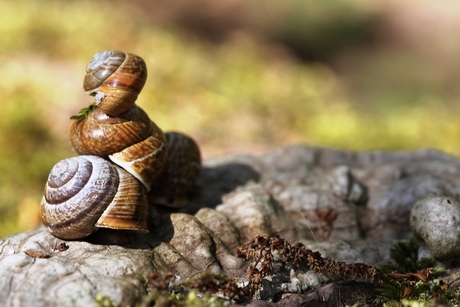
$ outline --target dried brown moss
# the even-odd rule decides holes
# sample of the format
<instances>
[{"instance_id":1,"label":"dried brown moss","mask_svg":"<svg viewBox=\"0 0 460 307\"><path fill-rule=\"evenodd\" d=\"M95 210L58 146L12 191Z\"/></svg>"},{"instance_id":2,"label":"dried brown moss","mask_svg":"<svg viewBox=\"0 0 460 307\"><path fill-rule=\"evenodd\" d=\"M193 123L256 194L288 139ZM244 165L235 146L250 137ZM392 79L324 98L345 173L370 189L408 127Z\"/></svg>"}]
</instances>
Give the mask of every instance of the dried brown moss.
<instances>
[{"instance_id":1,"label":"dried brown moss","mask_svg":"<svg viewBox=\"0 0 460 307\"><path fill-rule=\"evenodd\" d=\"M165 290L173 288L190 290L195 289L202 293L214 294L218 292L227 297L233 299L244 300L252 298L257 291L262 287L262 280L273 272L274 264L280 262L292 266L297 272L304 272L310 270L318 274L323 274L331 278L343 280L365 281L379 285L389 283L403 290L402 298L407 297L413 291L418 281L425 282L432 279L432 268L426 268L421 272L385 272L371 265L363 263L348 263L336 261L329 257L323 257L319 252L308 249L305 245L298 243L292 245L284 239L277 235L257 235L252 242L245 247L238 248L237 256L252 262L246 272L248 283L244 286L237 286L236 280L223 275L215 274L206 272L195 277L181 281L174 281L174 274L170 272L161 274L149 274L148 279L148 284L151 289Z\"/></svg>"}]
</instances>

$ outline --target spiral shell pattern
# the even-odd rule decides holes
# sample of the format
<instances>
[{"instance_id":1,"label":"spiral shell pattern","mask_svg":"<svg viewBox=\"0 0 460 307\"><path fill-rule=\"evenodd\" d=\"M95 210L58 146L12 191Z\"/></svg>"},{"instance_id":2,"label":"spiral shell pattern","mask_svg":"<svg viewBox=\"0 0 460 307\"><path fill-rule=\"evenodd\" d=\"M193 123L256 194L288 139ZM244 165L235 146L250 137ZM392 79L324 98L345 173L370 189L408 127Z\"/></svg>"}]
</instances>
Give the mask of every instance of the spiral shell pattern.
<instances>
[{"instance_id":1,"label":"spiral shell pattern","mask_svg":"<svg viewBox=\"0 0 460 307\"><path fill-rule=\"evenodd\" d=\"M138 56L117 51L105 51L96 54L88 65L84 83L85 90L91 94L96 94L97 108L86 119L74 121L70 130L70 139L73 147L79 154L88 155L97 155L111 160L122 167L134 176L149 190L162 172L167 159L167 152L166 139L161 129L149 119L148 115L134 103L145 82L147 71L144 61Z\"/></svg>"},{"instance_id":2,"label":"spiral shell pattern","mask_svg":"<svg viewBox=\"0 0 460 307\"><path fill-rule=\"evenodd\" d=\"M174 132L167 133L167 138L162 131L135 102L146 81L147 71L144 61L138 56L118 51L104 51L96 54L88 65L83 87L88 94L95 96L95 108L84 109L83 116L76 116L70 128L70 140L73 147L81 156L65 159L57 163L50 172L40 207L41 216L44 224L54 236L64 239L77 239L85 237L102 228L133 230L148 232L149 201L159 204L175 207L181 207L187 203L187 194L196 181L201 165L201 155L197 144L188 136ZM168 159L168 151L172 152Z\"/></svg>"},{"instance_id":3,"label":"spiral shell pattern","mask_svg":"<svg viewBox=\"0 0 460 307\"><path fill-rule=\"evenodd\" d=\"M148 212L145 190L135 179L124 170L97 156L78 156L62 160L55 165L49 175L40 207L41 214L44 225L57 237L65 239L75 239L87 236L96 231L98 227L106 227L118 229L127 229L148 231L146 219ZM107 208L111 208L109 213L105 213ZM125 207L131 207L127 212ZM125 192L131 190L130 194Z\"/></svg>"},{"instance_id":4,"label":"spiral shell pattern","mask_svg":"<svg viewBox=\"0 0 460 307\"><path fill-rule=\"evenodd\" d=\"M132 54L119 51L103 51L96 54L87 66L87 73L85 76L83 86L85 91L89 94L97 97L96 104L104 102L100 107L108 116L117 116L129 110L135 102L145 83L147 78L147 69L145 63L141 57Z\"/></svg>"}]
</instances>

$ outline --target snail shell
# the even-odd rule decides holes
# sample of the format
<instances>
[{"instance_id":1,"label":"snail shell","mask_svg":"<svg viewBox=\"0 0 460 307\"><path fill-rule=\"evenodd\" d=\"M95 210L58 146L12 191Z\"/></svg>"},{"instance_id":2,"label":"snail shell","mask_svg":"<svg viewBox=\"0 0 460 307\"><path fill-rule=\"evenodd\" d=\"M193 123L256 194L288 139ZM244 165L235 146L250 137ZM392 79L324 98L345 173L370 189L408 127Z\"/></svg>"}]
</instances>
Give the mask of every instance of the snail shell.
<instances>
[{"instance_id":1,"label":"snail shell","mask_svg":"<svg viewBox=\"0 0 460 307\"><path fill-rule=\"evenodd\" d=\"M70 131L70 139L73 147L81 156L62 160L54 166L48 178L40 208L41 216L44 224L54 236L64 239L78 239L89 235L101 228L125 229L147 232L148 204L147 197L157 203L179 208L187 203L187 193L195 183L201 164L201 155L197 144L189 137L181 133L171 132L166 135L161 130L135 102L146 81L147 71L144 61L138 56L118 51L104 51L96 54L88 65L83 87L87 93L96 97L96 108L81 118L73 122Z\"/></svg>"},{"instance_id":2,"label":"snail shell","mask_svg":"<svg viewBox=\"0 0 460 307\"><path fill-rule=\"evenodd\" d=\"M64 239L76 239L88 236L101 227L107 228L135 230L144 232L148 231L147 223L148 207L145 188L132 176L121 168L98 156L78 156L62 160L56 164L50 172L41 203L40 212L44 224L54 236Z\"/></svg>"},{"instance_id":3,"label":"snail shell","mask_svg":"<svg viewBox=\"0 0 460 307\"><path fill-rule=\"evenodd\" d=\"M135 55L118 51L104 51L96 54L88 65L84 83L84 87L87 93L96 95L97 108L84 119L74 121L70 129L70 136L71 144L78 153L84 155L97 155L111 160L122 167L138 179L149 190L162 171L167 158L167 152L166 139L161 129L149 119L148 115L134 103L143 86L147 75L147 69L143 59Z\"/></svg>"},{"instance_id":4,"label":"snail shell","mask_svg":"<svg viewBox=\"0 0 460 307\"><path fill-rule=\"evenodd\" d=\"M182 207L186 205L188 201L187 195L195 183L201 168L201 156L199 148L196 142L191 138L184 134L176 132L167 132L165 133L168 144L168 151L169 155L167 164L164 172L155 184L153 189L148 195L149 201L154 203L171 207Z\"/></svg>"},{"instance_id":5,"label":"snail shell","mask_svg":"<svg viewBox=\"0 0 460 307\"><path fill-rule=\"evenodd\" d=\"M147 75L147 70L146 65L142 58L133 54L116 51L103 51L95 54L87 67L83 85L85 91L89 94L97 97L96 103L103 101L105 102L100 107L104 113L110 116L117 116L129 110L135 102L146 81Z\"/></svg>"},{"instance_id":6,"label":"snail shell","mask_svg":"<svg viewBox=\"0 0 460 307\"><path fill-rule=\"evenodd\" d=\"M166 139L162 131L157 125L150 121L144 111L139 108L134 108L125 113L123 117L114 118L106 116L98 109L89 114L87 119L73 122L70 129L70 138L72 146L79 154L86 155L96 155L102 157L111 159L114 163L118 164L138 179L149 190L162 171L168 155Z\"/></svg>"}]
</instances>

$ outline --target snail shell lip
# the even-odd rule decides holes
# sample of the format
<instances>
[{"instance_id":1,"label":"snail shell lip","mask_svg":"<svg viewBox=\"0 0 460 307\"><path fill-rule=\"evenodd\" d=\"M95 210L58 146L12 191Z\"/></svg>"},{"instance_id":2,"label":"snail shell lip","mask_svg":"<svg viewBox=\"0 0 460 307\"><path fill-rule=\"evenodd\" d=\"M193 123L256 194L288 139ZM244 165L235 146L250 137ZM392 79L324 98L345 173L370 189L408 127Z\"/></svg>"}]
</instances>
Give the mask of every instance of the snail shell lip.
<instances>
[{"instance_id":1,"label":"snail shell lip","mask_svg":"<svg viewBox=\"0 0 460 307\"><path fill-rule=\"evenodd\" d=\"M117 169L120 184L112 201L105 211L102 214L94 226L101 228L107 228L123 230L133 230L146 233L148 232L147 220L148 212L148 204L146 198L146 192L144 187L133 177L129 173L117 166L114 167Z\"/></svg>"},{"instance_id":2,"label":"snail shell lip","mask_svg":"<svg viewBox=\"0 0 460 307\"><path fill-rule=\"evenodd\" d=\"M109 155L109 159L127 171L141 182L148 191L150 190L153 183L159 176L164 166L164 162L166 159L167 151L166 142L161 140L158 135L154 134L149 137L145 140L129 147L120 152Z\"/></svg>"}]
</instances>

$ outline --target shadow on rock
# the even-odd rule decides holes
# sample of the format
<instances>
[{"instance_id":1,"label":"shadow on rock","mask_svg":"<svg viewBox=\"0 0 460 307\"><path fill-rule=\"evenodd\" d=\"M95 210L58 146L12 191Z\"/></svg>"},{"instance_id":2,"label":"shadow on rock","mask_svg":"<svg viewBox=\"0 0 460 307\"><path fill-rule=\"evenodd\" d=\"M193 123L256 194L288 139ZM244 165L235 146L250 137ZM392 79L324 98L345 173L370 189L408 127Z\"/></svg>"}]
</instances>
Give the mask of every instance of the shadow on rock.
<instances>
[{"instance_id":1,"label":"shadow on rock","mask_svg":"<svg viewBox=\"0 0 460 307\"><path fill-rule=\"evenodd\" d=\"M152 218L150 219L149 228L149 232L147 233L125 230L104 229L102 228L98 231L85 239L81 239L93 244L104 245L117 245L125 248L134 249L153 249L163 242L169 242L174 236L174 227L171 220L171 214L163 214L159 217L158 214L151 214Z\"/></svg>"},{"instance_id":2,"label":"shadow on rock","mask_svg":"<svg viewBox=\"0 0 460 307\"><path fill-rule=\"evenodd\" d=\"M149 233L144 233L129 231L106 229L101 229L97 232L86 239L88 243L104 245L118 245L126 248L143 249L152 249L164 242L169 242L174 236L174 228L171 221L171 214L179 212L186 213L193 215L202 208L206 207L213 208L222 203L222 197L251 181L258 182L261 175L250 166L242 163L228 163L222 165L211 167L203 167L196 184L190 194L190 203L185 207L181 209L176 209L159 206L151 209L150 217Z\"/></svg>"},{"instance_id":3,"label":"shadow on rock","mask_svg":"<svg viewBox=\"0 0 460 307\"><path fill-rule=\"evenodd\" d=\"M244 185L250 181L258 182L260 178L260 174L257 172L249 165L240 163L229 163L212 167L203 167L196 184L190 195L190 203L179 211L191 214L195 214L200 208L207 207L213 208L222 203L222 197L227 194L235 190L236 188Z\"/></svg>"}]
</instances>

